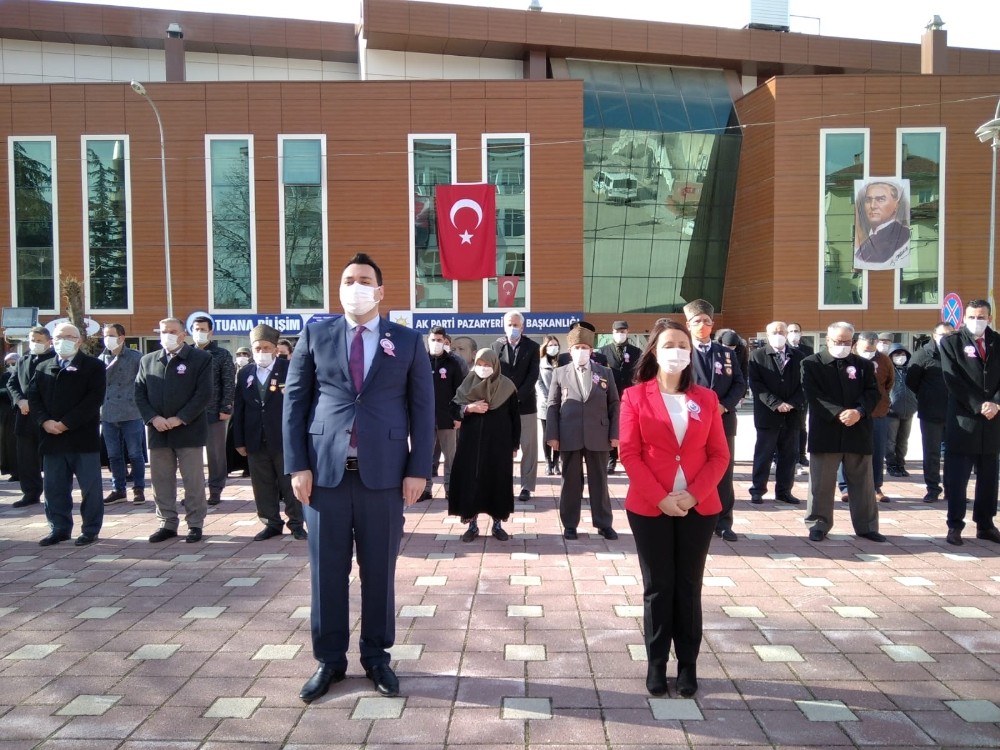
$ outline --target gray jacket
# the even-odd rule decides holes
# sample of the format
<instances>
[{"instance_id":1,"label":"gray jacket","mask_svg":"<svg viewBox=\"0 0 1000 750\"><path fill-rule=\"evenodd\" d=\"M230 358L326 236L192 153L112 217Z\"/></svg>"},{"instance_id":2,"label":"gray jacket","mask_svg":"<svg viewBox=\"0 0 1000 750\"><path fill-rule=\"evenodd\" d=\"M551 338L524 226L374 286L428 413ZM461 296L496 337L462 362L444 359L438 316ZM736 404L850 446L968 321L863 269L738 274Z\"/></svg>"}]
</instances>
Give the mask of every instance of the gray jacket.
<instances>
[{"instance_id":1,"label":"gray jacket","mask_svg":"<svg viewBox=\"0 0 1000 750\"><path fill-rule=\"evenodd\" d=\"M608 368L590 361L590 371L591 385L588 396L584 398L576 373L576 367L571 364L554 369L549 386L545 440L559 440L559 452L566 452L579 450L610 451L610 440L619 438L619 418L620 402L612 371Z\"/></svg>"},{"instance_id":2,"label":"gray jacket","mask_svg":"<svg viewBox=\"0 0 1000 750\"><path fill-rule=\"evenodd\" d=\"M142 419L135 401L135 382L143 355L139 351L124 346L117 356L113 358L108 350L99 357L106 368L106 388L104 401L101 410L101 421L117 423Z\"/></svg>"},{"instance_id":3,"label":"gray jacket","mask_svg":"<svg viewBox=\"0 0 1000 750\"><path fill-rule=\"evenodd\" d=\"M173 359L169 361L163 349L143 355L135 384L135 400L147 429L147 441L150 449L169 447L174 449L206 446L208 418L205 411L212 397L212 355L185 343ZM167 418L176 416L183 422L181 426L161 433L149 425L156 416Z\"/></svg>"}]
</instances>

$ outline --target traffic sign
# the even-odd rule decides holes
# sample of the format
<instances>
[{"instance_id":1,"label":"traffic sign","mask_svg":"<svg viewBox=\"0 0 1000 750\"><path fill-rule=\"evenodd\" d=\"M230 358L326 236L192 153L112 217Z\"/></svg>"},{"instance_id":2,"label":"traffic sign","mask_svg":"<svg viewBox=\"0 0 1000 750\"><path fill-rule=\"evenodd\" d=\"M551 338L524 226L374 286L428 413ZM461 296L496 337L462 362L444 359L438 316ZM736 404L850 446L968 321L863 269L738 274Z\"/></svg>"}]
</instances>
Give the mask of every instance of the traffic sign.
<instances>
[{"instance_id":1,"label":"traffic sign","mask_svg":"<svg viewBox=\"0 0 1000 750\"><path fill-rule=\"evenodd\" d=\"M941 312L943 321L949 323L956 329L961 326L963 314L963 306L961 298L956 293L952 292L947 294L943 303Z\"/></svg>"}]
</instances>

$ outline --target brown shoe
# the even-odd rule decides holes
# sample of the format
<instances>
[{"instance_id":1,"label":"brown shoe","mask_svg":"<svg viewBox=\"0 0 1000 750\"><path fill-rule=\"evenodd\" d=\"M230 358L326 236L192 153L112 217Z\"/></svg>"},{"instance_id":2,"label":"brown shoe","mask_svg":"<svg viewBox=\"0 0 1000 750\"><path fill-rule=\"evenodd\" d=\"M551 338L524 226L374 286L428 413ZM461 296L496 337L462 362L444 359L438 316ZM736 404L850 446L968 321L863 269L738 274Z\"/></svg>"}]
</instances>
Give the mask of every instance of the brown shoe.
<instances>
[{"instance_id":1,"label":"brown shoe","mask_svg":"<svg viewBox=\"0 0 1000 750\"><path fill-rule=\"evenodd\" d=\"M146 500L143 488L133 488L132 493L132 500L133 504L141 504L147 501Z\"/></svg>"},{"instance_id":2,"label":"brown shoe","mask_svg":"<svg viewBox=\"0 0 1000 750\"><path fill-rule=\"evenodd\" d=\"M849 502L849 496L846 492L841 495L841 502Z\"/></svg>"},{"instance_id":3,"label":"brown shoe","mask_svg":"<svg viewBox=\"0 0 1000 750\"><path fill-rule=\"evenodd\" d=\"M875 491L875 499L880 503L885 503L889 502L889 498L881 491Z\"/></svg>"}]
</instances>

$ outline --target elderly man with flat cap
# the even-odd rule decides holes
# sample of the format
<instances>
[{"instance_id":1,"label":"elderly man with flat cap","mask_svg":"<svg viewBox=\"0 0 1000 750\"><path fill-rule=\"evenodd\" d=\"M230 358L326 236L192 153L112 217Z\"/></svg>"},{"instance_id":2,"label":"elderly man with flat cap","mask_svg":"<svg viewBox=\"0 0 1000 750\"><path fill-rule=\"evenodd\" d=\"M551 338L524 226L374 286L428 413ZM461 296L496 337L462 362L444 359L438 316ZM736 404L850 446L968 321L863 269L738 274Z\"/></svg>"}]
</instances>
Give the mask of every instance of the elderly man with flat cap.
<instances>
[{"instance_id":1,"label":"elderly man with flat cap","mask_svg":"<svg viewBox=\"0 0 1000 750\"><path fill-rule=\"evenodd\" d=\"M282 415L286 377L290 360L277 357L280 332L272 327L262 323L250 331L253 362L242 367L237 373L232 425L234 447L240 455L247 457L256 509L264 528L253 538L257 542L281 535L286 524L296 540L308 539L304 525L301 502L294 496L290 475L286 474L284 466ZM284 501L287 522L282 521L279 506Z\"/></svg>"},{"instance_id":2,"label":"elderly man with flat cap","mask_svg":"<svg viewBox=\"0 0 1000 750\"><path fill-rule=\"evenodd\" d=\"M692 373L696 384L713 390L719 396L719 408L730 452L729 466L718 486L722 507L717 523L715 534L727 541L737 541L738 537L732 530L735 497L733 483L735 443L737 428L737 408L746 391L746 381L735 352L710 339L714 323L714 306L704 299L696 299L684 306L683 311L693 340Z\"/></svg>"}]
</instances>

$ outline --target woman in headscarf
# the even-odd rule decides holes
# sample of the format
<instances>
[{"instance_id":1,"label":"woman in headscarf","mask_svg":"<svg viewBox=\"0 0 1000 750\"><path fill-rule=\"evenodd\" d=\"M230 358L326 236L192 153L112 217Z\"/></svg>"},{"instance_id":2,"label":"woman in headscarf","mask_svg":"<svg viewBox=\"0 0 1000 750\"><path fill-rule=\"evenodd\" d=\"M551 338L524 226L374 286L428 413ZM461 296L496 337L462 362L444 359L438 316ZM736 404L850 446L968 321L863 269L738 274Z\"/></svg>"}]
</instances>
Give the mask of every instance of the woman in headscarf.
<instances>
[{"instance_id":1,"label":"woman in headscarf","mask_svg":"<svg viewBox=\"0 0 1000 750\"><path fill-rule=\"evenodd\" d=\"M488 513L493 520L492 535L500 541L508 541L509 535L501 526L513 510L513 463L520 441L520 419L516 387L510 379L501 374L498 355L488 347L477 351L473 367L459 388L452 402L453 417L462 421L452 471L449 498L449 514L458 516L469 526L461 537L463 542L472 542L479 534L477 516L481 513Z\"/></svg>"}]
</instances>

